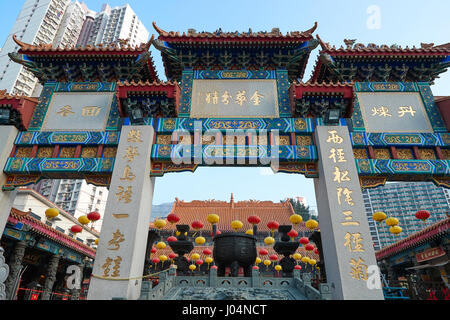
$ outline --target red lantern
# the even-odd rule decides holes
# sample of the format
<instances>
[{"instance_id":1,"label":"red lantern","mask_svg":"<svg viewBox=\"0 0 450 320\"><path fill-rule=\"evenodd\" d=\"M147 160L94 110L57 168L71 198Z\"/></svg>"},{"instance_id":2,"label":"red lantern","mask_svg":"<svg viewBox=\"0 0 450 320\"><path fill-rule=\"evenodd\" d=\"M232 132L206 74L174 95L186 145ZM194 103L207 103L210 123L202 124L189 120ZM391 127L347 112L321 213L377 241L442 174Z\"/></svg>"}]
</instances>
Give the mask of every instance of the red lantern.
<instances>
[{"instance_id":1,"label":"red lantern","mask_svg":"<svg viewBox=\"0 0 450 320\"><path fill-rule=\"evenodd\" d=\"M425 222L427 218L428 219L430 217L430 213L426 210L420 210L418 211L417 211L415 215L417 219L419 219Z\"/></svg>"},{"instance_id":2,"label":"red lantern","mask_svg":"<svg viewBox=\"0 0 450 320\"><path fill-rule=\"evenodd\" d=\"M172 259L174 259L177 255L176 254L172 252L172 253L169 254L169 258Z\"/></svg>"},{"instance_id":3,"label":"red lantern","mask_svg":"<svg viewBox=\"0 0 450 320\"><path fill-rule=\"evenodd\" d=\"M167 241L170 242L177 241L178 240L175 236L171 236L167 238Z\"/></svg>"},{"instance_id":4,"label":"red lantern","mask_svg":"<svg viewBox=\"0 0 450 320\"><path fill-rule=\"evenodd\" d=\"M279 225L279 223L275 221L272 221L268 222L267 226L270 230L274 231L274 230L278 229Z\"/></svg>"},{"instance_id":5,"label":"red lantern","mask_svg":"<svg viewBox=\"0 0 450 320\"><path fill-rule=\"evenodd\" d=\"M156 253L157 251L157 249L153 247L151 250L151 253Z\"/></svg>"},{"instance_id":6,"label":"red lantern","mask_svg":"<svg viewBox=\"0 0 450 320\"><path fill-rule=\"evenodd\" d=\"M274 261L278 260L278 256L274 254L273 254L269 256L269 259L273 261Z\"/></svg>"},{"instance_id":7,"label":"red lantern","mask_svg":"<svg viewBox=\"0 0 450 320\"><path fill-rule=\"evenodd\" d=\"M308 244L306 245L305 246L305 250L309 251L313 251L315 248L312 244Z\"/></svg>"},{"instance_id":8,"label":"red lantern","mask_svg":"<svg viewBox=\"0 0 450 320\"><path fill-rule=\"evenodd\" d=\"M153 258L152 261L154 264L158 264L160 261L160 259L158 258Z\"/></svg>"},{"instance_id":9,"label":"red lantern","mask_svg":"<svg viewBox=\"0 0 450 320\"><path fill-rule=\"evenodd\" d=\"M82 232L82 227L78 225L73 225L75 226L72 226L70 230L71 230L72 233L77 233Z\"/></svg>"},{"instance_id":10,"label":"red lantern","mask_svg":"<svg viewBox=\"0 0 450 320\"><path fill-rule=\"evenodd\" d=\"M99 220L101 216L100 215L99 213L94 211L94 212L89 213L87 216L87 218L91 221L95 221Z\"/></svg>"},{"instance_id":11,"label":"red lantern","mask_svg":"<svg viewBox=\"0 0 450 320\"><path fill-rule=\"evenodd\" d=\"M260 249L259 252L260 255L263 256L267 255L268 253L269 252L265 249Z\"/></svg>"},{"instance_id":12,"label":"red lantern","mask_svg":"<svg viewBox=\"0 0 450 320\"><path fill-rule=\"evenodd\" d=\"M314 253L318 255L319 253L318 249L316 249L318 248L314 249Z\"/></svg>"},{"instance_id":13,"label":"red lantern","mask_svg":"<svg viewBox=\"0 0 450 320\"><path fill-rule=\"evenodd\" d=\"M248 217L248 222L253 225L258 224L262 221L261 220L258 216L254 215Z\"/></svg>"},{"instance_id":14,"label":"red lantern","mask_svg":"<svg viewBox=\"0 0 450 320\"><path fill-rule=\"evenodd\" d=\"M193 223L192 221L191 227L196 230L199 230L203 228L203 223L199 221L194 221Z\"/></svg>"},{"instance_id":15,"label":"red lantern","mask_svg":"<svg viewBox=\"0 0 450 320\"><path fill-rule=\"evenodd\" d=\"M196 264L200 266L203 264L203 261L199 259L199 260L196 261Z\"/></svg>"},{"instance_id":16,"label":"red lantern","mask_svg":"<svg viewBox=\"0 0 450 320\"><path fill-rule=\"evenodd\" d=\"M169 223L173 224L177 223L180 219L177 215L172 213L173 214L169 214L166 219Z\"/></svg>"},{"instance_id":17,"label":"red lantern","mask_svg":"<svg viewBox=\"0 0 450 320\"><path fill-rule=\"evenodd\" d=\"M290 229L292 230L288 232L288 236L291 238L294 238L298 236L298 232L296 230L292 229Z\"/></svg>"},{"instance_id":18,"label":"red lantern","mask_svg":"<svg viewBox=\"0 0 450 320\"><path fill-rule=\"evenodd\" d=\"M303 269L302 268L300 265L296 265L294 268L294 269L299 270Z\"/></svg>"},{"instance_id":19,"label":"red lantern","mask_svg":"<svg viewBox=\"0 0 450 320\"><path fill-rule=\"evenodd\" d=\"M300 244L305 245L309 243L309 239L307 237L303 237L299 239Z\"/></svg>"},{"instance_id":20,"label":"red lantern","mask_svg":"<svg viewBox=\"0 0 450 320\"><path fill-rule=\"evenodd\" d=\"M207 255L207 256L212 254L212 251L209 249L204 249L203 252L203 254Z\"/></svg>"},{"instance_id":21,"label":"red lantern","mask_svg":"<svg viewBox=\"0 0 450 320\"><path fill-rule=\"evenodd\" d=\"M259 267L257 266L253 266L252 269L257 270L259 270Z\"/></svg>"}]
</instances>

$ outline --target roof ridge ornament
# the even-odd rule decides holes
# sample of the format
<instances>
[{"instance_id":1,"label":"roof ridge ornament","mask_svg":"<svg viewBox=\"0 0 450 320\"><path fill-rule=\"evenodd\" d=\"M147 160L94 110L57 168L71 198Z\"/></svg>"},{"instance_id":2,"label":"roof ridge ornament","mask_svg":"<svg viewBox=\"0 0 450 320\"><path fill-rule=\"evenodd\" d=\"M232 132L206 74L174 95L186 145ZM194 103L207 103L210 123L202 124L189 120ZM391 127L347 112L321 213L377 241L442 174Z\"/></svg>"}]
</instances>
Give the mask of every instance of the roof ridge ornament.
<instances>
[{"instance_id":1,"label":"roof ridge ornament","mask_svg":"<svg viewBox=\"0 0 450 320\"><path fill-rule=\"evenodd\" d=\"M153 21L152 24L154 28L158 33L158 34L163 36L167 36L169 33L165 31L157 26L155 21Z\"/></svg>"},{"instance_id":2,"label":"roof ridge ornament","mask_svg":"<svg viewBox=\"0 0 450 320\"><path fill-rule=\"evenodd\" d=\"M316 21L313 26L313 27L303 32L303 34L309 35L311 36L313 32L317 29L318 25L318 22Z\"/></svg>"}]
</instances>

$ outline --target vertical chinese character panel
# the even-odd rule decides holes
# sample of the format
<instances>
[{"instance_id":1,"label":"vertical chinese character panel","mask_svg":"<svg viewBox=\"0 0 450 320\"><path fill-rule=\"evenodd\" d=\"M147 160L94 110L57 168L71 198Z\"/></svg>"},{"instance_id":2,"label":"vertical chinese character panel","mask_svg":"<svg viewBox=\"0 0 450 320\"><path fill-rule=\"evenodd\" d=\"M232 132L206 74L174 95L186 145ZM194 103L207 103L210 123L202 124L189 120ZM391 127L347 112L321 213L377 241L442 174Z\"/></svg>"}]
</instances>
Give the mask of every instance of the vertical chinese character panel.
<instances>
[{"instance_id":1,"label":"vertical chinese character panel","mask_svg":"<svg viewBox=\"0 0 450 320\"><path fill-rule=\"evenodd\" d=\"M150 178L150 169L151 149L154 132L152 126L123 126L121 134L107 201L101 235L95 261L88 299L108 300L117 297L129 299L136 299L140 296L141 278L144 266L145 253L153 194L154 178Z\"/></svg>"},{"instance_id":2,"label":"vertical chinese character panel","mask_svg":"<svg viewBox=\"0 0 450 320\"><path fill-rule=\"evenodd\" d=\"M370 266L376 266L376 260L364 207L363 199L349 134L348 128L343 126L317 126L316 131L316 139L319 156L319 178L315 179L316 200L318 205L319 219L327 281L335 287L334 299L369 299L383 299L382 291L367 285L370 275Z\"/></svg>"}]
</instances>

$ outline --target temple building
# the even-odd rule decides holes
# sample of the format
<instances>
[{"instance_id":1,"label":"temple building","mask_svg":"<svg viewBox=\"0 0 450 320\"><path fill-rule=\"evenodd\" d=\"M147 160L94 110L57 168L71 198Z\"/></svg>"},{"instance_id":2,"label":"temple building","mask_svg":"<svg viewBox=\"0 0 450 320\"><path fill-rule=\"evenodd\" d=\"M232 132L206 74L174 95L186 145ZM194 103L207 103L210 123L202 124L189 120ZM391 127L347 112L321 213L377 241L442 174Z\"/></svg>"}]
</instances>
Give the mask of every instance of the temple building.
<instances>
[{"instance_id":1,"label":"temple building","mask_svg":"<svg viewBox=\"0 0 450 320\"><path fill-rule=\"evenodd\" d=\"M167 239L175 234L177 225L190 225L188 236L194 244L194 249L186 256L190 257L194 254L200 254L200 260L205 261L208 255L204 253L205 249L213 250L213 233L212 226L208 221L208 216L214 213L220 219L216 225L217 234L235 232L250 233L253 229L253 225L249 221L249 217L257 216L260 220L257 224L256 243L258 252L262 249L267 250L267 254L260 257L262 261L277 253L272 246L265 243L265 237L281 238L278 230L272 231L269 227L271 222L275 221L280 225L291 225L298 234L290 238L291 242L299 242L299 238L310 238L313 232L305 226L305 222L301 222L297 225L293 225L289 218L295 214L290 201L279 202L251 200L243 201L235 201L232 193L229 201L208 200L204 201L197 200L186 202L176 198L169 214L165 221L167 222L164 228L160 229L155 226L155 221L150 223L150 240L146 258L148 268L145 272L150 273L170 267L171 261L159 264L152 263L152 259L161 255L169 256L173 252ZM302 257L306 256L317 261L321 267L319 249L308 251L301 244L297 251ZM267 267L261 263L261 270L273 274L275 263ZM317 270L310 265L299 262L304 269L318 274ZM242 227L237 230L233 229L232 222L237 220L242 222ZM194 243L195 237L205 237L205 242L201 244ZM164 249L157 249L156 244L162 241L168 244ZM171 215L179 218L176 225L169 222ZM205 273L210 266L206 264L201 268ZM274 262L278 262L282 258L281 254ZM200 227L195 229L196 224L200 223ZM151 248L155 248L156 252L152 253Z\"/></svg>"},{"instance_id":2,"label":"temple building","mask_svg":"<svg viewBox=\"0 0 450 320\"><path fill-rule=\"evenodd\" d=\"M450 299L450 293L449 289L450 283L448 277L450 273L450 262L449 258L450 250L450 216L430 225L400 240L377 251L376 256L382 272L385 276L385 287L403 288L403 296L407 296L416 300L446 300Z\"/></svg>"},{"instance_id":3,"label":"temple building","mask_svg":"<svg viewBox=\"0 0 450 320\"><path fill-rule=\"evenodd\" d=\"M91 226L83 226L70 214L32 189L28 188L21 188L16 191L18 192L1 239L1 245L5 250L5 258L11 271L5 283L7 299L18 300L56 300L85 299L96 251L96 240L101 234ZM67 287L67 268L72 265L77 265L81 271L81 288L75 289ZM54 208L59 212L58 216L52 218L45 216L48 208ZM74 233L71 229L75 225L80 226L81 232Z\"/></svg>"}]
</instances>

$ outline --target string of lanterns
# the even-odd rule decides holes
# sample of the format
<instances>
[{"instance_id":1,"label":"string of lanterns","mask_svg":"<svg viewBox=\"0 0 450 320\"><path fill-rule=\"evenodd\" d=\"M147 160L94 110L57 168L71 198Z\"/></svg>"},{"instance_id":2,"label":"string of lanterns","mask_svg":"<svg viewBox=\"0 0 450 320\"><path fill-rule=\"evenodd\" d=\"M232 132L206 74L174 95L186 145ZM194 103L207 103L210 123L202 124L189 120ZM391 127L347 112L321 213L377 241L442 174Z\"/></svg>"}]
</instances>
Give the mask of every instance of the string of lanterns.
<instances>
[{"instance_id":1,"label":"string of lanterns","mask_svg":"<svg viewBox=\"0 0 450 320\"><path fill-rule=\"evenodd\" d=\"M258 264L263 263L266 267L266 271L271 264L276 272L282 271L282 266L278 264L279 258L276 254L269 255L268 249L260 249L258 252L260 256L256 258L254 268L255 270L259 270ZM202 261L200 254L196 252L191 254L189 268L192 272L200 268L205 262L208 266L208 269L218 267L211 265L215 260L210 256L213 252L207 248L202 252L205 257ZM172 226L181 220L176 214L172 213L165 219L157 219L154 223L155 228L160 232L166 226L168 221ZM196 236L204 226L201 221L195 220L190 225L194 232L193 236L195 244L200 246L205 244L206 240L202 235ZM317 264L316 260L297 252L290 256L296 261L295 270L301 270L300 262L311 265L313 267ZM294 227L287 233L293 242L299 235L295 227L304 221L301 215L293 214L288 218ZM268 221L267 228L271 231L271 235L264 238L264 243L268 246L275 244L275 232L279 227L278 221ZM314 252L317 256L319 252L315 245L310 244L308 237L300 237L299 242L305 252ZM248 223L254 227L245 231L245 234L253 235L254 231L261 220L258 216L252 215L247 218ZM173 260L176 256L172 251L168 257L162 254L152 259L153 264L163 263L169 259ZM209 214L206 219L212 226L214 231L221 218L216 214ZM234 220L230 223L230 227L236 232L242 229L244 226L243 222L239 220ZM305 227L311 230L317 229L319 223L315 220L311 219L305 222ZM156 243L156 248L152 248L151 254L156 253L157 249L163 250L167 247L165 241L160 241ZM178 241L175 236L169 236L166 240L167 242ZM219 235L221 231L215 230L215 234ZM180 236L178 230L176 236ZM268 256L266 260L262 258ZM211 236L213 236L213 232L211 232Z\"/></svg>"}]
</instances>

